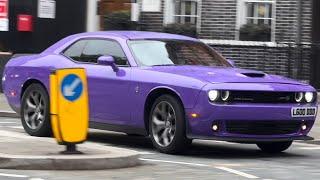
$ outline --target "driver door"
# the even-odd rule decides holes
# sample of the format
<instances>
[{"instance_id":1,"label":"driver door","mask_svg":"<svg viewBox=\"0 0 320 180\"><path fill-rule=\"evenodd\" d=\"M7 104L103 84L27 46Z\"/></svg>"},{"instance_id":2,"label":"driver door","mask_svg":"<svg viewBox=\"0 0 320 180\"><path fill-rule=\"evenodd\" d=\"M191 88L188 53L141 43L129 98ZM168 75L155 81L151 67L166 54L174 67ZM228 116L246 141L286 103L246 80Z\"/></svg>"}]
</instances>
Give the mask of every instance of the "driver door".
<instances>
[{"instance_id":1,"label":"driver door","mask_svg":"<svg viewBox=\"0 0 320 180\"><path fill-rule=\"evenodd\" d=\"M81 48L77 47L78 51L80 48L82 52L79 57L70 57L76 60L75 65L77 67L82 67L86 69L88 82L89 103L90 109L90 121L118 125L126 125L130 124L130 99L129 89L130 87L131 70L127 61L127 59L119 43L113 40L101 39L84 39L77 42L72 46L81 46ZM114 72L110 66L97 65L97 58L103 55L109 55L114 57L116 63L119 67L119 72ZM64 53L67 55L68 50Z\"/></svg>"}]
</instances>

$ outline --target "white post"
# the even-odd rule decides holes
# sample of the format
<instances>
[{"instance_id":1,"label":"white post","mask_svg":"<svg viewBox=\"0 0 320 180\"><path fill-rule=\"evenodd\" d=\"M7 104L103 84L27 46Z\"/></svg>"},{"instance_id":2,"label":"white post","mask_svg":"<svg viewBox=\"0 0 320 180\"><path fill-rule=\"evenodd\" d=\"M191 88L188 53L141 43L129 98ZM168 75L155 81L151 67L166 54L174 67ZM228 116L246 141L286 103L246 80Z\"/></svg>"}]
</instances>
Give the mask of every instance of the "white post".
<instances>
[{"instance_id":1,"label":"white post","mask_svg":"<svg viewBox=\"0 0 320 180\"><path fill-rule=\"evenodd\" d=\"M86 31L89 32L99 31L100 29L99 16L97 11L98 7L97 8L99 0L87 0L87 14L86 27Z\"/></svg>"},{"instance_id":2,"label":"white post","mask_svg":"<svg viewBox=\"0 0 320 180\"><path fill-rule=\"evenodd\" d=\"M139 13L140 15L139 8L139 4L137 3L132 3L131 6L131 21L137 21L135 22L139 21Z\"/></svg>"}]
</instances>

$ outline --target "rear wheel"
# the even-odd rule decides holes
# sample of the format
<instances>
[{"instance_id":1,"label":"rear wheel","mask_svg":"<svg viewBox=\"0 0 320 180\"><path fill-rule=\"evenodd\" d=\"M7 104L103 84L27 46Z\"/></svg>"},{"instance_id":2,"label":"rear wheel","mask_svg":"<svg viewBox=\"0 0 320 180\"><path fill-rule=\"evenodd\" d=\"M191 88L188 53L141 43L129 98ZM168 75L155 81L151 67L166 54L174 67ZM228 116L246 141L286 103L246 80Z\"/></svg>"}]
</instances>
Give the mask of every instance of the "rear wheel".
<instances>
[{"instance_id":1,"label":"rear wheel","mask_svg":"<svg viewBox=\"0 0 320 180\"><path fill-rule=\"evenodd\" d=\"M292 142L293 141L288 141L286 142L279 142L263 143L258 143L257 145L263 152L270 153L278 153L282 152L286 150L291 146Z\"/></svg>"},{"instance_id":2,"label":"rear wheel","mask_svg":"<svg viewBox=\"0 0 320 180\"><path fill-rule=\"evenodd\" d=\"M156 99L152 106L149 118L149 131L153 144L160 152L172 154L177 153L183 151L185 147L191 143L191 140L186 138L185 128L186 130L184 111L183 107L179 101L174 97L170 95L163 95Z\"/></svg>"},{"instance_id":3,"label":"rear wheel","mask_svg":"<svg viewBox=\"0 0 320 180\"><path fill-rule=\"evenodd\" d=\"M46 90L41 84L36 83L29 86L28 86L24 93L22 97L21 108L21 119L24 129L29 135L33 136L37 136L41 137L46 136L50 136L51 134L51 128L49 110L49 96Z\"/></svg>"}]
</instances>

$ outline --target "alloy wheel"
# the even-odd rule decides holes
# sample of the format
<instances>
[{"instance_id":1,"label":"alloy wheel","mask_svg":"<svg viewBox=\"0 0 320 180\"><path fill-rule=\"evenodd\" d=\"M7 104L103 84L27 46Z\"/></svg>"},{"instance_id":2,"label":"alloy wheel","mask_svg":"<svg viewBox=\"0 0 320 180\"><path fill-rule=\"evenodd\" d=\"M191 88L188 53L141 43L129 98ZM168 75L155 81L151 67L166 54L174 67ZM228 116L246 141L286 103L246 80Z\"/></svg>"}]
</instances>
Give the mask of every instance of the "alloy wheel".
<instances>
[{"instance_id":1,"label":"alloy wheel","mask_svg":"<svg viewBox=\"0 0 320 180\"><path fill-rule=\"evenodd\" d=\"M44 99L43 95L40 92L36 91L31 91L26 98L25 104L24 107L24 119L27 125L30 129L35 130L39 129L42 125L45 119L45 106Z\"/></svg>"},{"instance_id":2,"label":"alloy wheel","mask_svg":"<svg viewBox=\"0 0 320 180\"><path fill-rule=\"evenodd\" d=\"M174 109L170 103L165 101L161 101L163 102L158 103L155 107L152 114L152 134L156 143L163 147L166 147L170 145L174 138L176 130L176 115Z\"/></svg>"}]
</instances>

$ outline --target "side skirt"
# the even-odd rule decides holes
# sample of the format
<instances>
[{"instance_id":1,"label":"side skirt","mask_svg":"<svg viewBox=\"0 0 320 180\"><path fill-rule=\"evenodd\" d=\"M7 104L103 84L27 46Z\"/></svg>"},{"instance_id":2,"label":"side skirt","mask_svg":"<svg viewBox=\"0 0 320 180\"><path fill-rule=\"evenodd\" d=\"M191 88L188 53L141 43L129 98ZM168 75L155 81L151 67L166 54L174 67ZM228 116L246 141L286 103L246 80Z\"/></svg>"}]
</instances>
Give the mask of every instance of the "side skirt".
<instances>
[{"instance_id":1,"label":"side skirt","mask_svg":"<svg viewBox=\"0 0 320 180\"><path fill-rule=\"evenodd\" d=\"M129 134L141 135L146 136L147 134L146 130L142 128L132 127L133 126L119 125L109 124L97 122L89 122L89 127L93 129L105 130L110 131L121 132Z\"/></svg>"}]
</instances>

